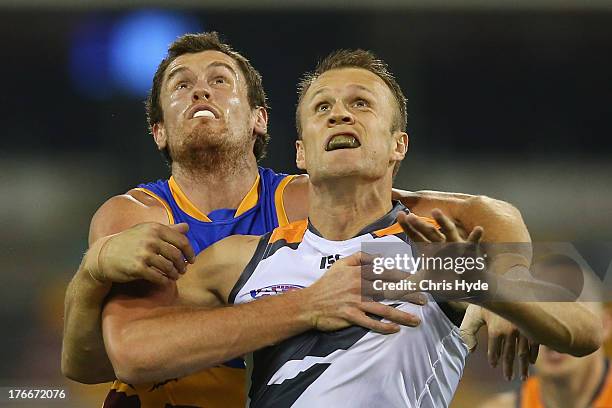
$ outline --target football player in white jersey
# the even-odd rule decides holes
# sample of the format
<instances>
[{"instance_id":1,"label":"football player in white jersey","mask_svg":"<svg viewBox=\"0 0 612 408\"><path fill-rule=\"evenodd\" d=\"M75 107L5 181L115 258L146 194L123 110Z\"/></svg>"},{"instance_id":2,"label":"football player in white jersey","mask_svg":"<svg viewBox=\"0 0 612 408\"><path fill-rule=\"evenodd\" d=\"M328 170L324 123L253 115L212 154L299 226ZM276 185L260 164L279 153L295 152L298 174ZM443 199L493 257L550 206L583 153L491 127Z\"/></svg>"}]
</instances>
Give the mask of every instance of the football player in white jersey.
<instances>
[{"instance_id":1,"label":"football player in white jersey","mask_svg":"<svg viewBox=\"0 0 612 408\"><path fill-rule=\"evenodd\" d=\"M139 372L139 379L145 381L163 366L164 372L179 377L213 364L278 343L278 332L247 339L236 332L224 333L214 329L217 322L209 322L206 327L187 324L198 307L221 307L244 295L250 278L258 278L258 267L267 254L270 261L278 254L299 248L307 233L311 243L321 241L323 247L337 248L345 244L349 249L352 238L396 235L371 230L380 221L399 213L391 200L392 180L397 167L407 151L408 137L405 131L405 103L401 91L383 63L364 51L346 52L331 55L306 82L301 94L297 117L300 139L297 143L297 164L309 172L309 224L291 224L265 238L249 236L232 236L205 250L178 284L178 291L159 288L149 295L172 307L144 308L142 299L116 297L105 306L103 328L107 350L117 374ZM437 356L442 362L440 372L434 360L429 364L430 376L422 364L411 365L404 355L388 376L368 376L367 387L350 374L350 365L341 364L348 376L327 388L319 380L322 401L340 404L350 395L367 405L384 400L387 386L393 394L391 401L410 406L444 406L449 402L461 372L466 350L457 336L457 328L445 318L434 301L421 314L433 325L421 325L410 335L403 328L381 340L383 336L367 332L367 346L393 343L393 336L422 336L414 343L401 342L413 355L419 351L415 346L430 338L439 343L429 350L421 350L424 356ZM587 355L600 347L601 327L591 312L577 303L488 303L482 305L515 323L531 340L574 355ZM286 337L314 328L344 336L349 325L346 319L338 318L338 310L331 313L320 299L329 299L328 293L318 296L319 291L335 291L334 287L323 286L312 278L293 277L294 264L281 265L286 281L278 281L268 287L254 287L252 298L263 292L273 294L304 286L303 290L292 290L283 295L294 300L285 304L298 310L291 310L293 318L277 329ZM318 397L306 393L316 381L297 381L298 391L291 391L291 381L298 376L315 372L319 377L342 358L360 355L361 361L376 355L377 347L372 347L369 354L351 353L351 342L342 349L346 353L305 355L298 368L283 365L268 378L251 378L259 382L264 397L253 405L265 405L276 384L284 386L277 406L313 406ZM435 241L459 239L451 222L438 212L435 219L442 225L442 230L430 229L414 216L403 216L403 227L412 237L418 233L426 241L431 234L439 234ZM355 285L354 276L360 274L363 255L351 255L336 261L327 272L346 277L346 285ZM165 359L164 348L155 348L155 357L134 359L134 350L150 341L165 342L168 349L182 348L186 359ZM259 308L259 315L253 316L244 304L222 309L228 319L244 320L260 319L262 315L282 315L288 311L278 307ZM159 339L169 332L160 328L182 327L200 333L211 347L202 348L185 341L181 333ZM338 295L361 301L360 288L356 285L353 292L338 289ZM435 334L417 333L421 330L447 330ZM272 306L268 296L256 301ZM373 366L361 365L362 376ZM312 359L329 358L320 364ZM193 305L192 310L179 305ZM274 242L284 243L275 249ZM374 304L370 312L377 314Z\"/></svg>"}]
</instances>

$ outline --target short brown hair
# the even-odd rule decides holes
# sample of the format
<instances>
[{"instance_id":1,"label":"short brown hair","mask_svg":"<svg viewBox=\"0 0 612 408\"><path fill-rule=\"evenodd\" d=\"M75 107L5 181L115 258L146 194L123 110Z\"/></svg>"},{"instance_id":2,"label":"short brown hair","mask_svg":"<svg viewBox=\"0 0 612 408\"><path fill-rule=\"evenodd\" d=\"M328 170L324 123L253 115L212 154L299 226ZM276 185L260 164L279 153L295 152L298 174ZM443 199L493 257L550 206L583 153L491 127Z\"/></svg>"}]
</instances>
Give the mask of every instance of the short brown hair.
<instances>
[{"instance_id":1,"label":"short brown hair","mask_svg":"<svg viewBox=\"0 0 612 408\"><path fill-rule=\"evenodd\" d=\"M244 56L233 50L229 44L221 40L217 32L206 32L204 33L186 34L180 37L169 46L167 55L160 63L155 73L151 90L145 102L148 127L151 132L155 124L163 121L163 112L160 99L161 89L166 69L171 62L181 55L212 50L222 52L235 60L246 80L248 98L250 107L254 109L260 107L268 109L266 95L262 83L262 79L259 73ZM267 133L263 135L258 135L254 145L253 152L258 161L265 157L266 148L271 136ZM161 153L169 165L173 162L166 147Z\"/></svg>"},{"instance_id":2,"label":"short brown hair","mask_svg":"<svg viewBox=\"0 0 612 408\"><path fill-rule=\"evenodd\" d=\"M303 129L301 129L299 108L304 97L309 88L316 79L325 72L336 69L347 68L360 68L372 72L382 79L389 88L394 96L398 111L395 116L392 125L391 131L406 131L407 123L407 101L402 91L393 74L386 63L371 52L366 50L360 49L353 50L347 49L341 49L331 53L318 63L314 71L306 73L298 83L298 101L296 109L296 126L299 138ZM398 161L395 166L393 174L396 175L401 162Z\"/></svg>"}]
</instances>

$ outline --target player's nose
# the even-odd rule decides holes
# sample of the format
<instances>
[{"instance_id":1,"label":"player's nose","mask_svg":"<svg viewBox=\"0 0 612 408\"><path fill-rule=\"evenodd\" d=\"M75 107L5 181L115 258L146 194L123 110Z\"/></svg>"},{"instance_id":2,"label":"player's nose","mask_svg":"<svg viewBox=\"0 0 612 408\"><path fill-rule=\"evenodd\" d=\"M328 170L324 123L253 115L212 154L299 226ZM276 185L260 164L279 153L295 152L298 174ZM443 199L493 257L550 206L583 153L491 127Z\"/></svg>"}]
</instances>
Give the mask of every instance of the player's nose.
<instances>
[{"instance_id":1,"label":"player's nose","mask_svg":"<svg viewBox=\"0 0 612 408\"><path fill-rule=\"evenodd\" d=\"M202 100L210 100L211 96L211 92L210 89L207 84L197 84L193 89L192 96L192 100L195 102Z\"/></svg>"},{"instance_id":2,"label":"player's nose","mask_svg":"<svg viewBox=\"0 0 612 408\"><path fill-rule=\"evenodd\" d=\"M336 103L333 107L328 118L328 126L334 126L340 124L354 124L354 117L350 111L346 109L344 105L340 103Z\"/></svg>"}]
</instances>

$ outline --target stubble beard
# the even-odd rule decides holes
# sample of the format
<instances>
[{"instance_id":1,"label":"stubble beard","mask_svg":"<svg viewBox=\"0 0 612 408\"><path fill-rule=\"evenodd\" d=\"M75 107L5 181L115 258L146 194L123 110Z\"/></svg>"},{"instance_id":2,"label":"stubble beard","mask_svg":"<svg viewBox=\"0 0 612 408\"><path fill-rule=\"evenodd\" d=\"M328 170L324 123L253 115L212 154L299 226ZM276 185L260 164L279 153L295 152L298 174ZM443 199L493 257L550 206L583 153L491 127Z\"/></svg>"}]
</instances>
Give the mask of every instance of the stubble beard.
<instances>
[{"instance_id":1,"label":"stubble beard","mask_svg":"<svg viewBox=\"0 0 612 408\"><path fill-rule=\"evenodd\" d=\"M182 171L190 173L195 177L212 173L221 174L230 174L237 171L250 152L245 151L249 145L247 136L233 137L226 125L219 129L211 129L205 126L198 126L187 134L177 137L179 142L169 145L169 151L174 163L180 166Z\"/></svg>"}]
</instances>

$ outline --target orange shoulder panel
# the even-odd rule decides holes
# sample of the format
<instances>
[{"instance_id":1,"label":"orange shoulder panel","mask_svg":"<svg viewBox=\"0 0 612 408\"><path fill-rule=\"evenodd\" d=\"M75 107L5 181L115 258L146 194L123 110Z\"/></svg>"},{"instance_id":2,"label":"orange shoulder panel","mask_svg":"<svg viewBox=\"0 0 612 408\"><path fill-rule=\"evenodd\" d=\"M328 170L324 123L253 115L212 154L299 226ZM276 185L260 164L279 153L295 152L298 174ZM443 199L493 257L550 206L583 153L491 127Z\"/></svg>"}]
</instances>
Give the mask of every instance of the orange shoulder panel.
<instances>
[{"instance_id":1,"label":"orange shoulder panel","mask_svg":"<svg viewBox=\"0 0 612 408\"><path fill-rule=\"evenodd\" d=\"M288 243L297 243L301 242L305 232L307 228L308 222L307 220L299 220L282 227L277 227L273 232L269 240L270 244L280 240L284 240Z\"/></svg>"},{"instance_id":2,"label":"orange shoulder panel","mask_svg":"<svg viewBox=\"0 0 612 408\"><path fill-rule=\"evenodd\" d=\"M383 229L378 230L373 233L376 237L382 237L388 235L392 235L404 232L402 228L398 223L394 223L394 224L390 226ZM433 225L437 229L441 228L435 220L431 218L418 216L422 220Z\"/></svg>"}]
</instances>

